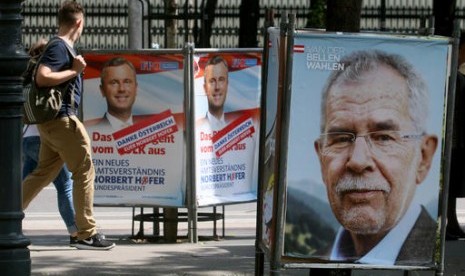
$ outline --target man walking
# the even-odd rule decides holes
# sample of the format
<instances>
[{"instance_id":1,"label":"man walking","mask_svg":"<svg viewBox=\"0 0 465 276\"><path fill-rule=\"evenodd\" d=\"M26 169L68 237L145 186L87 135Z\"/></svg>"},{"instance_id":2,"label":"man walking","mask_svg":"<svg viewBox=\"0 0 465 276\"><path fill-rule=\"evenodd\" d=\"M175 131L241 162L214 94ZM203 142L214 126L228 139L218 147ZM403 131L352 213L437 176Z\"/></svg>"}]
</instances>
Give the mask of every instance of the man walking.
<instances>
[{"instance_id":1,"label":"man walking","mask_svg":"<svg viewBox=\"0 0 465 276\"><path fill-rule=\"evenodd\" d=\"M76 214L76 224L78 228L78 241L76 245L77 249L108 250L116 245L106 240L104 236L98 233L93 215L94 180L95 174L91 156L90 139L83 125L76 116L81 97L82 87L82 73L86 66L84 58L79 55L74 56L69 53L68 46L72 48L81 35L84 27L84 12L82 6L74 1L65 1L61 6L58 13L58 35L44 53L37 71L36 82L39 87L47 87L59 85L69 82L63 101L62 107L55 119L38 125L41 141L38 166L23 182L23 209L27 208L32 199L55 178L65 162L72 174L74 207Z\"/></svg>"}]
</instances>

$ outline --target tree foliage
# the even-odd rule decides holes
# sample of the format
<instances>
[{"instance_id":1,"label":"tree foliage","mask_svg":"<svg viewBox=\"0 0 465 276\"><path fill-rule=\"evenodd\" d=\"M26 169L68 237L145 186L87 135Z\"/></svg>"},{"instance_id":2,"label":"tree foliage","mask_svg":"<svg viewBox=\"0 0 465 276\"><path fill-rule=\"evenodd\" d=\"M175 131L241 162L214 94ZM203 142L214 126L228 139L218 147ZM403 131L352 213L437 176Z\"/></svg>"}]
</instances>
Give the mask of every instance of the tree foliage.
<instances>
[{"instance_id":1,"label":"tree foliage","mask_svg":"<svg viewBox=\"0 0 465 276\"><path fill-rule=\"evenodd\" d=\"M312 0L306 26L308 28L320 28L329 31L356 32L360 32L360 24L361 14L362 0L346 0L342 1L334 0Z\"/></svg>"},{"instance_id":2,"label":"tree foliage","mask_svg":"<svg viewBox=\"0 0 465 276\"><path fill-rule=\"evenodd\" d=\"M312 0L310 6L310 11L307 18L306 28L309 28L324 29L326 25L326 0Z\"/></svg>"},{"instance_id":3,"label":"tree foliage","mask_svg":"<svg viewBox=\"0 0 465 276\"><path fill-rule=\"evenodd\" d=\"M433 0L433 14L435 18L435 34L440 35L447 36L451 36L453 32L453 29L455 17L456 0Z\"/></svg>"}]
</instances>

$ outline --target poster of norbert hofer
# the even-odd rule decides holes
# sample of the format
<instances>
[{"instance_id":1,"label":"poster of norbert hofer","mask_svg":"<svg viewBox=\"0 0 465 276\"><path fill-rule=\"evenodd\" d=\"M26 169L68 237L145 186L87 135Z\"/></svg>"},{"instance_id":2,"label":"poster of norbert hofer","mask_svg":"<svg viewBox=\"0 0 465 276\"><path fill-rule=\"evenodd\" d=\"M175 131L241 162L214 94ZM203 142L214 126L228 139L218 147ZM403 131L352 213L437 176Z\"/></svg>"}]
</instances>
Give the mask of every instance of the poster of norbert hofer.
<instances>
[{"instance_id":1,"label":"poster of norbert hofer","mask_svg":"<svg viewBox=\"0 0 465 276\"><path fill-rule=\"evenodd\" d=\"M203 206L252 201L257 199L257 172L259 131L261 79L261 52L194 53L195 66L194 87L195 132L196 190L197 204Z\"/></svg>"},{"instance_id":2,"label":"poster of norbert hofer","mask_svg":"<svg viewBox=\"0 0 465 276\"><path fill-rule=\"evenodd\" d=\"M385 266L434 266L439 201L440 173L443 143L442 135L450 50L447 38L400 37L378 35L330 34L297 32L294 42L287 167L287 197L284 242L284 257L306 258L310 262L335 262Z\"/></svg>"},{"instance_id":3,"label":"poster of norbert hofer","mask_svg":"<svg viewBox=\"0 0 465 276\"><path fill-rule=\"evenodd\" d=\"M184 97L183 76L183 62L184 58L182 54L118 53L103 53L93 52L85 54L87 65L84 82L84 98L83 113L84 123L91 139L93 161L96 173L95 184L95 204L108 205L184 206L185 198L185 162L183 102Z\"/></svg>"}]
</instances>

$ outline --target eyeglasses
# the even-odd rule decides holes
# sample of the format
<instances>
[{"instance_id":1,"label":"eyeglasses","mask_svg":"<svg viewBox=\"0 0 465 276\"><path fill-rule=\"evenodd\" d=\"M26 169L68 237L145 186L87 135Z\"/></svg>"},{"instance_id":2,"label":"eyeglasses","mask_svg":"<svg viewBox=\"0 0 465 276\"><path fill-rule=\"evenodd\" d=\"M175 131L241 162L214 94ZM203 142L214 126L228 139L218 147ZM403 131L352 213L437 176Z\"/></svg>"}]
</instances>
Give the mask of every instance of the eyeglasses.
<instances>
[{"instance_id":1,"label":"eyeglasses","mask_svg":"<svg viewBox=\"0 0 465 276\"><path fill-rule=\"evenodd\" d=\"M379 131L369 132L363 135L356 135L355 133L347 132L335 132L325 133L320 135L319 143L320 153L325 156L332 156L340 154L346 154L351 149L352 149L357 137L363 137L374 155L381 156L397 154L405 148L405 142L422 138L426 134L414 134L401 131L383 130Z\"/></svg>"}]
</instances>

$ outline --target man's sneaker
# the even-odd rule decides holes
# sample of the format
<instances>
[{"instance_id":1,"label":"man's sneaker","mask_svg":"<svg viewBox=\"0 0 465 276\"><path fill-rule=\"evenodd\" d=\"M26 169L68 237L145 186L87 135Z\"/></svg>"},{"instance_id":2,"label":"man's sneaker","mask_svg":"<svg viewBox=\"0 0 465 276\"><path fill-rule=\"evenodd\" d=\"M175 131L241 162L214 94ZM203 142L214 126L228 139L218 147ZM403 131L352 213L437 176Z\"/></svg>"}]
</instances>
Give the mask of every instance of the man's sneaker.
<instances>
[{"instance_id":1,"label":"man's sneaker","mask_svg":"<svg viewBox=\"0 0 465 276\"><path fill-rule=\"evenodd\" d=\"M79 249L90 250L108 250L112 249L115 245L114 243L107 241L104 237L104 236L99 233L96 234L86 239L82 240L78 240L78 241L75 247Z\"/></svg>"},{"instance_id":2,"label":"man's sneaker","mask_svg":"<svg viewBox=\"0 0 465 276\"><path fill-rule=\"evenodd\" d=\"M77 242L78 244L78 240L77 236L73 237L74 236L70 236L70 241L69 246L72 247L76 247ZM104 239L105 239L105 235L101 234L100 233L100 237Z\"/></svg>"},{"instance_id":3,"label":"man's sneaker","mask_svg":"<svg viewBox=\"0 0 465 276\"><path fill-rule=\"evenodd\" d=\"M70 242L69 246L72 247L76 247L76 245L78 241L77 237L70 236Z\"/></svg>"}]
</instances>

